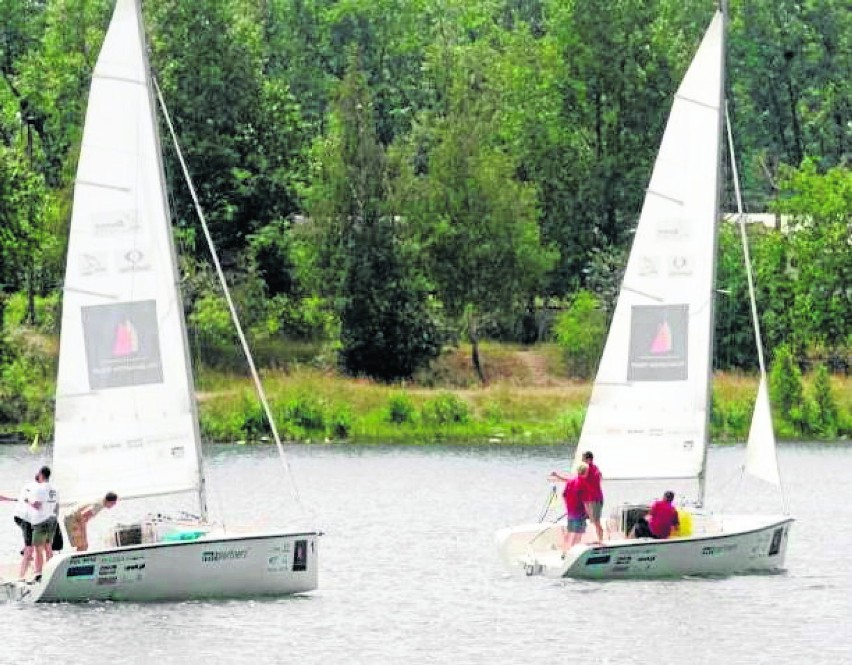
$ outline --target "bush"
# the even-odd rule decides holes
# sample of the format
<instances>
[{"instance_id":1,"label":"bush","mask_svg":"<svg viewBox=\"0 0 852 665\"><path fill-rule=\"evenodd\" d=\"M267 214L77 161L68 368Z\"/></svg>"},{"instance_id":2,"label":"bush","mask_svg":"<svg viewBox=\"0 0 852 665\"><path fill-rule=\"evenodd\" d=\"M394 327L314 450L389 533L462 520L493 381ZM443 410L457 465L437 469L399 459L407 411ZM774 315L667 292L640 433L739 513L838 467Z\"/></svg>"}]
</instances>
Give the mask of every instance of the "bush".
<instances>
[{"instance_id":1,"label":"bush","mask_svg":"<svg viewBox=\"0 0 852 665\"><path fill-rule=\"evenodd\" d=\"M289 424L304 430L324 430L326 423L324 409L321 401L311 396L303 395L290 400L285 406L283 410L284 420Z\"/></svg>"},{"instance_id":2,"label":"bush","mask_svg":"<svg viewBox=\"0 0 852 665\"><path fill-rule=\"evenodd\" d=\"M816 434L828 438L833 438L837 436L839 422L837 405L831 390L828 372L824 364L820 364L816 368L812 390L812 427Z\"/></svg>"},{"instance_id":3,"label":"bush","mask_svg":"<svg viewBox=\"0 0 852 665\"><path fill-rule=\"evenodd\" d=\"M443 392L426 402L423 406L421 411L421 415L425 423L442 425L446 424L463 423L468 423L470 416L470 408L466 402L454 394Z\"/></svg>"},{"instance_id":4,"label":"bush","mask_svg":"<svg viewBox=\"0 0 852 665\"><path fill-rule=\"evenodd\" d=\"M575 442L579 441L580 436L586 413L585 409L580 408L572 410L566 411L559 416L559 430L564 436L566 441L571 442Z\"/></svg>"},{"instance_id":5,"label":"bush","mask_svg":"<svg viewBox=\"0 0 852 665\"><path fill-rule=\"evenodd\" d=\"M45 296L36 296L34 301L35 309L35 329L40 332L49 334L58 332L59 328L60 310L59 292L55 291ZM24 326L28 308L27 292L21 291L9 296L5 304L2 323L7 331Z\"/></svg>"},{"instance_id":6,"label":"bush","mask_svg":"<svg viewBox=\"0 0 852 665\"><path fill-rule=\"evenodd\" d=\"M395 393L390 398L388 402L387 415L387 421L396 424L413 423L416 417L416 409L409 395L405 393Z\"/></svg>"},{"instance_id":7,"label":"bush","mask_svg":"<svg viewBox=\"0 0 852 665\"><path fill-rule=\"evenodd\" d=\"M554 333L557 341L564 350L570 373L581 378L589 378L594 375L603 346L606 330L606 316L597 298L590 291L580 290L575 295L569 308L558 315L554 327Z\"/></svg>"},{"instance_id":8,"label":"bush","mask_svg":"<svg viewBox=\"0 0 852 665\"><path fill-rule=\"evenodd\" d=\"M782 345L776 349L770 373L769 384L771 401L783 418L803 431L806 423L807 407L803 399L802 377L799 369L788 346Z\"/></svg>"},{"instance_id":9,"label":"bush","mask_svg":"<svg viewBox=\"0 0 852 665\"><path fill-rule=\"evenodd\" d=\"M337 406L331 413L328 418L328 429L330 437L337 440L345 439L349 437L352 429L353 419L351 412L347 406Z\"/></svg>"}]
</instances>

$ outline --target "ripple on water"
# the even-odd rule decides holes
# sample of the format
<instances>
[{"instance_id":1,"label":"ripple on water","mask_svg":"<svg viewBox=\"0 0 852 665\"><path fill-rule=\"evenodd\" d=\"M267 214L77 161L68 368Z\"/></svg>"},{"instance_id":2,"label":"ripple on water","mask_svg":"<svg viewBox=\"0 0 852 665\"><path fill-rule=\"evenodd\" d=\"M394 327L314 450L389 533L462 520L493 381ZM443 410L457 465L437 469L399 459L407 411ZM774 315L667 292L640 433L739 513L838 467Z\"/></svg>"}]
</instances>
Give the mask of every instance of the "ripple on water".
<instances>
[{"instance_id":1,"label":"ripple on water","mask_svg":"<svg viewBox=\"0 0 852 665\"><path fill-rule=\"evenodd\" d=\"M838 511L826 520L828 507L845 504L846 479L836 471L852 464L852 447L802 446L782 447L782 469L797 469L786 488L796 521L790 545L787 574L605 583L549 580L506 573L497 559L491 535L496 528L535 516L548 489L542 477L568 458L563 449L503 450L307 447L290 448L291 461L305 502L322 518L320 590L306 597L267 600L138 604L105 603L41 606L0 605L0 623L4 631L0 664L30 662L37 643L39 659L65 664L140 663L162 665L197 663L390 663L507 664L541 662L721 664L852 663L846 623L852 612L852 575L846 568L847 553L852 547L852 517ZM258 520L258 514L287 515L293 512L270 449L242 447L235 449L215 448L216 463L208 469L212 506L229 521ZM39 462L22 447L0 447L0 491L14 491ZM712 475L707 494L722 490L711 479L735 475L743 449L728 447L710 450ZM0 532L0 554L15 554L18 535L11 524ZM747 489L728 505L759 505L763 498ZM820 478L820 495L814 494L812 478Z\"/></svg>"}]
</instances>

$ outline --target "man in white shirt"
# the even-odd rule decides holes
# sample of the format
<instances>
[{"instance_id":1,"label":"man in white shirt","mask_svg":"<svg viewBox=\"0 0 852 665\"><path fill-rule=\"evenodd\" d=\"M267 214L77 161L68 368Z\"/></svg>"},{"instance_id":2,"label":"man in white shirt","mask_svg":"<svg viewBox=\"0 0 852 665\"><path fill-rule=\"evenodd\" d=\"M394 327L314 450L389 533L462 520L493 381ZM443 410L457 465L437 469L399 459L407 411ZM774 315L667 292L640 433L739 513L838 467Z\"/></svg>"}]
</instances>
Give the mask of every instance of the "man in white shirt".
<instances>
[{"instance_id":1,"label":"man in white shirt","mask_svg":"<svg viewBox=\"0 0 852 665\"><path fill-rule=\"evenodd\" d=\"M52 557L52 550L50 546L57 526L58 498L56 491L49 482L51 471L49 467L43 466L36 476L36 484L30 484L29 503L31 507L32 545L35 557L35 563L34 572L37 577L41 574L44 562Z\"/></svg>"},{"instance_id":2,"label":"man in white shirt","mask_svg":"<svg viewBox=\"0 0 852 665\"><path fill-rule=\"evenodd\" d=\"M33 483L29 483L21 489L17 498L0 495L0 501L16 502L15 508L13 512L13 518L15 523L22 531L24 546L21 552L22 556L20 571L20 578L24 577L27 569L32 558L32 525L30 521L31 516L30 513L31 508L28 502L29 492L30 488Z\"/></svg>"},{"instance_id":3,"label":"man in white shirt","mask_svg":"<svg viewBox=\"0 0 852 665\"><path fill-rule=\"evenodd\" d=\"M27 483L21 490L16 501L15 509L13 513L14 521L22 531L23 541L22 557L19 576L23 579L33 558L33 531L32 520L35 512L41 508L41 504L34 494L38 485L38 473L35 481ZM6 500L14 500L9 497L2 497Z\"/></svg>"}]
</instances>

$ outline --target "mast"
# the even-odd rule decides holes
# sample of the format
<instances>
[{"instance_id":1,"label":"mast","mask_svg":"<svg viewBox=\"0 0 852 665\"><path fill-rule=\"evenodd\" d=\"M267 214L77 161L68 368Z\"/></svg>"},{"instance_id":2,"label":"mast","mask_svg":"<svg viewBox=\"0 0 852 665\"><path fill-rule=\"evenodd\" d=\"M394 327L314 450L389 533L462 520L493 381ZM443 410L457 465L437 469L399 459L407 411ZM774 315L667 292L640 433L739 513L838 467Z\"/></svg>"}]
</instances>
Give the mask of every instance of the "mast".
<instances>
[{"instance_id":1,"label":"mast","mask_svg":"<svg viewBox=\"0 0 852 665\"><path fill-rule=\"evenodd\" d=\"M177 302L181 314L179 318L183 352L184 353L189 404L192 417L193 437L198 473L197 483L200 517L206 522L208 513L199 421L187 332L185 321L182 297L179 281L180 272L170 224L168 232L170 240L168 244L171 261L176 279L174 286ZM172 219L167 197L166 184L158 125L156 118L156 107L142 13L140 0L133 0L136 13L137 23L144 62L145 83L149 101L149 108L153 121L153 128L158 148L154 151L157 159L163 210L168 224Z\"/></svg>"},{"instance_id":2,"label":"mast","mask_svg":"<svg viewBox=\"0 0 852 665\"><path fill-rule=\"evenodd\" d=\"M721 158L723 130L724 126L725 70L727 8L727 0L720 0L718 10L722 15L721 47L720 52L720 75L718 101L718 140L716 148L716 162L717 166L715 208L713 219L714 225L710 289L708 305L710 325L707 355L708 368L707 375L707 398L705 418L703 457L698 478L699 483L697 505L699 507L703 506L706 489L706 475L707 459L710 435L710 427L712 404L713 365L715 328L715 300L718 244L718 233L721 215L720 216L722 172L722 162Z\"/></svg>"}]
</instances>

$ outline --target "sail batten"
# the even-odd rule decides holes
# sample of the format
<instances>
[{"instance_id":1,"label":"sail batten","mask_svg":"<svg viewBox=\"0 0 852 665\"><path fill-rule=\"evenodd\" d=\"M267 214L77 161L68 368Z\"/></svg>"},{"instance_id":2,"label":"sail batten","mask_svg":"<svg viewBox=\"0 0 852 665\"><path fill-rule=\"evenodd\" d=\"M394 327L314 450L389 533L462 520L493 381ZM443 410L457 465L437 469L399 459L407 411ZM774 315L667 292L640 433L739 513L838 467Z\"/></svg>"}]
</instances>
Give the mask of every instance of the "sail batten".
<instances>
[{"instance_id":1,"label":"sail batten","mask_svg":"<svg viewBox=\"0 0 852 665\"><path fill-rule=\"evenodd\" d=\"M649 184L580 439L577 455L590 449L609 480L644 479L699 479L703 473L707 437L712 317L714 262L711 249L715 246L722 77L723 21L720 12L713 20L675 96Z\"/></svg>"},{"instance_id":2,"label":"sail batten","mask_svg":"<svg viewBox=\"0 0 852 665\"><path fill-rule=\"evenodd\" d=\"M164 194L155 112L148 87L148 69L139 8L135 0L118 0L93 74L75 185L64 289L56 399L54 458L54 477L63 501L89 500L111 490L126 498L193 491L200 487L199 442L189 362L183 342L185 331L171 236L170 215Z\"/></svg>"}]
</instances>

